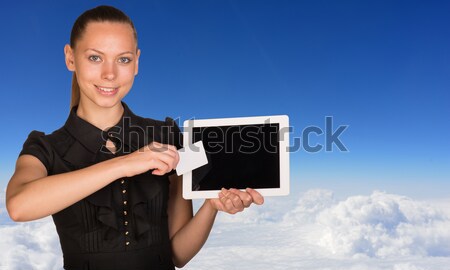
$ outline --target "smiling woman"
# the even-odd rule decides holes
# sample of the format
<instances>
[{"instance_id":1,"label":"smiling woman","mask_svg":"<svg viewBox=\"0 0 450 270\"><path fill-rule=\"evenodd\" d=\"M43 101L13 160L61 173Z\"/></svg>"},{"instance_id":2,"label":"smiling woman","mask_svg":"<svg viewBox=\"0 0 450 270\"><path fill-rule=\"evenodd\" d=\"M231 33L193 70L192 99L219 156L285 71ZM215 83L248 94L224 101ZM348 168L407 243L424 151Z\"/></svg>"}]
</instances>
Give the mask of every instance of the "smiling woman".
<instances>
[{"instance_id":1,"label":"smiling woman","mask_svg":"<svg viewBox=\"0 0 450 270\"><path fill-rule=\"evenodd\" d=\"M222 190L217 199L208 199L193 217L191 201L184 200L181 195L181 179L173 173L179 161L177 149L181 147L181 131L171 118L162 121L136 116L122 100L131 89L138 69L140 51L137 46L136 31L129 17L115 7L100 6L82 13L73 26L70 43L64 49L67 68L73 72L71 112L64 126L48 135L38 131L32 131L25 143L16 164L16 170L8 185L6 199L8 213L14 221L29 221L52 215L59 236L64 258L64 268L72 270L79 269L136 269L174 269L174 265L182 268L200 250L208 237L218 210L233 214L242 211L253 203L261 204L264 198L254 190L241 191L234 189Z\"/></svg>"},{"instance_id":2,"label":"smiling woman","mask_svg":"<svg viewBox=\"0 0 450 270\"><path fill-rule=\"evenodd\" d=\"M80 103L86 106L94 104L109 108L116 104L128 93L132 86L134 78L138 71L138 62L140 51L137 47L137 43L133 35L134 29L130 24L115 22L93 22L86 26L84 33L79 40L75 40L73 44L65 46L66 64L69 70L73 71L77 76L74 83L78 83L79 87L75 87L73 91L81 91L84 93L79 98L88 98ZM72 100L72 106L78 105L76 100ZM85 109L79 106L82 113Z\"/></svg>"},{"instance_id":3,"label":"smiling woman","mask_svg":"<svg viewBox=\"0 0 450 270\"><path fill-rule=\"evenodd\" d=\"M66 64L69 70L73 71L71 108L78 105L80 96L80 86L76 76L88 76L92 73L92 80L103 78L110 81L116 79L116 72L120 71L121 80L126 80L126 84L123 88L127 91L122 95L122 99L130 89L133 83L134 77L138 71L138 62L140 51L137 46L137 32L131 19L120 11L93 9L85 12L76 20L72 28L70 40L70 45L66 45L64 49L66 57ZM110 87L99 85L94 85L101 91L115 93L118 87ZM114 70L115 62L123 64L117 66L122 67L120 70ZM107 68L100 69L102 63ZM103 47L105 51L98 50ZM91 65L97 63L96 67ZM133 62L134 65L127 65Z\"/></svg>"}]
</instances>

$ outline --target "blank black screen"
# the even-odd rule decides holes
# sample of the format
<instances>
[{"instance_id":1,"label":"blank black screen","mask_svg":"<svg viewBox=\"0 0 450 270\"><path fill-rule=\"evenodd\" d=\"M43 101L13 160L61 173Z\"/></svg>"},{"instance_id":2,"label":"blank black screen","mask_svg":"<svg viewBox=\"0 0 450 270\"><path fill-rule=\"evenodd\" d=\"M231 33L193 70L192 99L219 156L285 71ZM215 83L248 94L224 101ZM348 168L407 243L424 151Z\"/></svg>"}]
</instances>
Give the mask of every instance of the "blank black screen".
<instances>
[{"instance_id":1,"label":"blank black screen","mask_svg":"<svg viewBox=\"0 0 450 270\"><path fill-rule=\"evenodd\" d=\"M262 124L229 126L209 127L193 127L193 139L192 143L202 140L208 157L208 164L193 171L192 178L192 190L220 190L222 187L243 189L248 187L255 188L280 188L279 143L278 136L279 128L279 124Z\"/></svg>"}]
</instances>

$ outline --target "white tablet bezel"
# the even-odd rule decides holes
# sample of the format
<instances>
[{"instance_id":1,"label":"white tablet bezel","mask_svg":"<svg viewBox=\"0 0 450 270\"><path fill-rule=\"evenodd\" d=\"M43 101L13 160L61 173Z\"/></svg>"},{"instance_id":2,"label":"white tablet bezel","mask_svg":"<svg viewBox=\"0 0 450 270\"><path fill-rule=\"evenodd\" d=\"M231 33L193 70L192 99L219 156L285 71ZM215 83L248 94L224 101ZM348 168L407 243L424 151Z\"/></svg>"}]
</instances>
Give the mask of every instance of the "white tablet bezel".
<instances>
[{"instance_id":1,"label":"white tablet bezel","mask_svg":"<svg viewBox=\"0 0 450 270\"><path fill-rule=\"evenodd\" d=\"M183 144L184 146L192 144L192 140L193 128L200 127L229 126L244 125L267 124L279 124L279 150L280 178L280 188L269 188L255 189L264 196L281 196L288 195L290 186L289 183L290 174L289 170L290 166L289 162L289 119L287 115L275 115L273 116L238 117L232 118L200 119L192 119L184 121L183 126ZM192 171L183 174L183 197L186 199L194 199L217 198L220 190L196 191L192 191Z\"/></svg>"}]
</instances>

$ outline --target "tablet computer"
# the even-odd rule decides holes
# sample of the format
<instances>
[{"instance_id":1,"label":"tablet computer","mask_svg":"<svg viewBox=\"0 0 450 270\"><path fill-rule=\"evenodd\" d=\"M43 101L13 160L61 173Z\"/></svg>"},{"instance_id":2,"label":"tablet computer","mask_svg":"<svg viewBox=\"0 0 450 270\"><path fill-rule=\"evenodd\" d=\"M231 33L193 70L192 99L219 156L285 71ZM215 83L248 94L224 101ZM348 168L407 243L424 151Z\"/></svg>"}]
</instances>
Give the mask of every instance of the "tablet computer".
<instances>
[{"instance_id":1,"label":"tablet computer","mask_svg":"<svg viewBox=\"0 0 450 270\"><path fill-rule=\"evenodd\" d=\"M249 187L257 190L264 196L280 196L289 194L289 120L287 115L277 115L275 116L266 116L208 119L192 119L184 121L183 128L184 137L183 142L184 147L202 141L209 163L183 175L183 197L187 199L210 198L217 198L222 187L242 189Z\"/></svg>"}]
</instances>

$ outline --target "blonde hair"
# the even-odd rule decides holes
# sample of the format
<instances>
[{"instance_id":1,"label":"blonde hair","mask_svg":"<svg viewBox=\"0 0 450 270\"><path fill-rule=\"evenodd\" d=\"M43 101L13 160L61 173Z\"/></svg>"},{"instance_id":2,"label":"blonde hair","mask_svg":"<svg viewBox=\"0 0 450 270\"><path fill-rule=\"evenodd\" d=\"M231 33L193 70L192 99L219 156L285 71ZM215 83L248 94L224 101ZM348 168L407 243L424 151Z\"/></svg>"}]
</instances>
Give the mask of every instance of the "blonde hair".
<instances>
[{"instance_id":1,"label":"blonde hair","mask_svg":"<svg viewBox=\"0 0 450 270\"><path fill-rule=\"evenodd\" d=\"M86 11L78 17L74 24L72 28L70 39L70 45L72 49L75 49L76 42L82 37L87 26L91 22L117 22L126 23L130 25L133 31L134 36L137 44L137 33L133 23L129 17L123 12L115 7L102 5ZM70 109L79 104L80 98L80 88L78 84L76 73L74 71L72 78L72 87L71 94Z\"/></svg>"}]
</instances>

